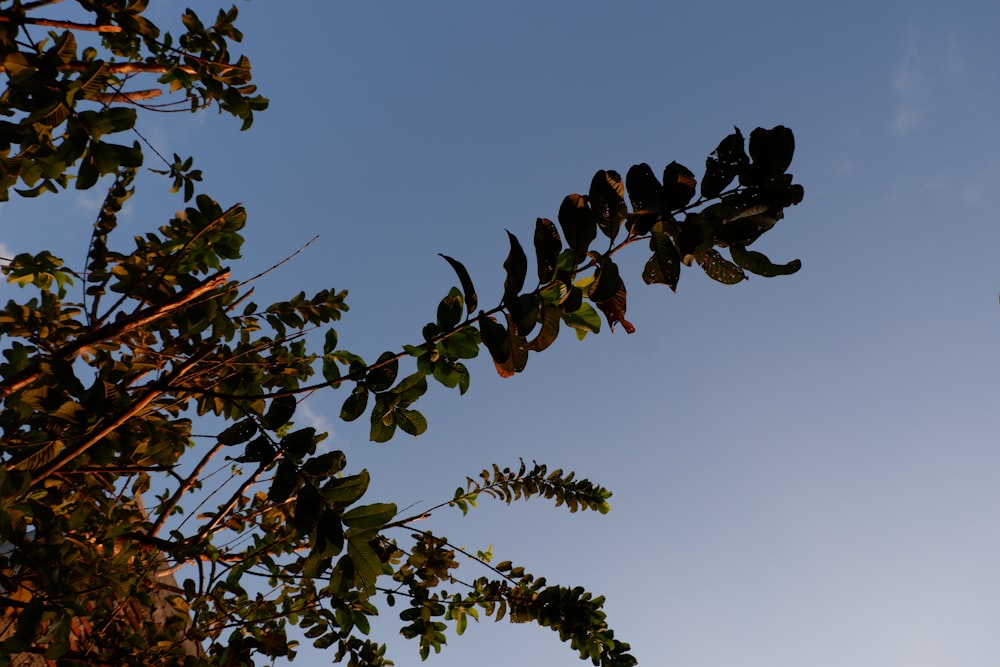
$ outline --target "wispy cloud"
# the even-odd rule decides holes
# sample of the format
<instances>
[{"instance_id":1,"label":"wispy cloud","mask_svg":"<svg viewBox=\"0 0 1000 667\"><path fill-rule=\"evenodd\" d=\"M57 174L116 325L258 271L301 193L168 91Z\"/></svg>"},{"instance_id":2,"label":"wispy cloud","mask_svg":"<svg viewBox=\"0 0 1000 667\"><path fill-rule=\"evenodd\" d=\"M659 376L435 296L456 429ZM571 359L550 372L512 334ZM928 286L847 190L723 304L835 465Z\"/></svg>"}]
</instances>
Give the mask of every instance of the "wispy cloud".
<instances>
[{"instance_id":1,"label":"wispy cloud","mask_svg":"<svg viewBox=\"0 0 1000 667\"><path fill-rule=\"evenodd\" d=\"M296 423L301 426L309 426L315 428L318 433L325 432L329 434L328 440L320 444L321 448L338 438L334 428L334 422L326 415L314 409L307 400L300 402L296 410L295 419Z\"/></svg>"},{"instance_id":2,"label":"wispy cloud","mask_svg":"<svg viewBox=\"0 0 1000 667\"><path fill-rule=\"evenodd\" d=\"M7 246L4 243L0 242L0 262L6 263L6 261L13 258L14 254L12 250Z\"/></svg>"},{"instance_id":3,"label":"wispy cloud","mask_svg":"<svg viewBox=\"0 0 1000 667\"><path fill-rule=\"evenodd\" d=\"M966 67L961 51L960 40L956 34L945 32L929 35L921 31L911 30L906 37L899 60L890 77L890 89L895 102L895 106L890 126L892 133L898 136L913 131L922 124L934 100L951 92L949 88L966 77Z\"/></svg>"}]
</instances>

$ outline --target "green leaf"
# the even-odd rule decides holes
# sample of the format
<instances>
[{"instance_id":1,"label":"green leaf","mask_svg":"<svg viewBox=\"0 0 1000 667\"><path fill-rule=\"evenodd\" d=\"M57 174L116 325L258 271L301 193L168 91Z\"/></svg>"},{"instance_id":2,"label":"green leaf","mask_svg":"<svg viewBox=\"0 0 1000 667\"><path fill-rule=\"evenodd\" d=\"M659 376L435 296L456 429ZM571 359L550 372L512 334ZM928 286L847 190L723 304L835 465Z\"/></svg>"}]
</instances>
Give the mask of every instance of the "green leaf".
<instances>
[{"instance_id":1,"label":"green leaf","mask_svg":"<svg viewBox=\"0 0 1000 667\"><path fill-rule=\"evenodd\" d=\"M324 498L329 502L347 506L355 502L365 494L370 482L370 477L367 470L362 470L359 474L337 478L333 478L322 486L321 491Z\"/></svg>"},{"instance_id":2,"label":"green leaf","mask_svg":"<svg viewBox=\"0 0 1000 667\"><path fill-rule=\"evenodd\" d=\"M599 315L588 303L582 303L576 311L570 313L562 312L562 319L565 324L578 331L578 338L582 338L588 331L596 334L600 332L601 324L601 320Z\"/></svg>"},{"instance_id":3,"label":"green leaf","mask_svg":"<svg viewBox=\"0 0 1000 667\"><path fill-rule=\"evenodd\" d=\"M392 503L378 503L357 507L343 514L341 518L343 524L354 530L375 529L380 529L397 514L397 506Z\"/></svg>"},{"instance_id":4,"label":"green leaf","mask_svg":"<svg viewBox=\"0 0 1000 667\"><path fill-rule=\"evenodd\" d=\"M338 450L325 453L307 460L302 466L302 471L307 474L320 477L330 476L339 472L346 466L346 457L344 452Z\"/></svg>"},{"instance_id":5,"label":"green leaf","mask_svg":"<svg viewBox=\"0 0 1000 667\"><path fill-rule=\"evenodd\" d=\"M537 218L533 240L535 251L539 283L543 285L548 283L554 278L559 254L562 248L562 242L556 226L552 221L544 218Z\"/></svg>"},{"instance_id":6,"label":"green leaf","mask_svg":"<svg viewBox=\"0 0 1000 667\"><path fill-rule=\"evenodd\" d=\"M418 436L424 433L427 429L427 420L419 411L399 408L393 414L396 425L404 432L413 436Z\"/></svg>"},{"instance_id":7,"label":"green leaf","mask_svg":"<svg viewBox=\"0 0 1000 667\"><path fill-rule=\"evenodd\" d=\"M673 211L685 207L695 195L697 183L693 173L686 167L675 162L672 162L665 168L663 178L664 204L667 211Z\"/></svg>"},{"instance_id":8,"label":"green leaf","mask_svg":"<svg viewBox=\"0 0 1000 667\"><path fill-rule=\"evenodd\" d=\"M355 573L354 585L360 589L366 596L374 593L376 580L382 572L381 561L369 544L370 536L348 537L348 554L353 562Z\"/></svg>"},{"instance_id":9,"label":"green leaf","mask_svg":"<svg viewBox=\"0 0 1000 667\"><path fill-rule=\"evenodd\" d=\"M723 139L715 150L706 160L706 170L701 185L702 198L714 199L738 176L744 172L750 163L744 149L744 138L740 130L734 127L734 132Z\"/></svg>"},{"instance_id":10,"label":"green leaf","mask_svg":"<svg viewBox=\"0 0 1000 667\"><path fill-rule=\"evenodd\" d=\"M734 262L740 267L762 277L772 277L793 274L801 268L801 261L796 259L786 264L774 264L762 253L755 251L749 251L742 247L734 245L730 247L730 253Z\"/></svg>"},{"instance_id":11,"label":"green leaf","mask_svg":"<svg viewBox=\"0 0 1000 667\"><path fill-rule=\"evenodd\" d=\"M708 276L717 281L724 284L730 285L738 283L747 279L746 275L740 267L725 259L713 248L704 253L697 261Z\"/></svg>"},{"instance_id":12,"label":"green leaf","mask_svg":"<svg viewBox=\"0 0 1000 667\"><path fill-rule=\"evenodd\" d=\"M671 290L676 291L680 273L680 256L670 236L666 233L662 222L658 222L652 227L649 247L653 254L646 263L642 275L645 284L666 284Z\"/></svg>"},{"instance_id":13,"label":"green leaf","mask_svg":"<svg viewBox=\"0 0 1000 667\"><path fill-rule=\"evenodd\" d=\"M364 413L367 407L368 399L368 392L366 388L359 383L345 401L340 412L340 418L345 421L354 421Z\"/></svg>"},{"instance_id":14,"label":"green leaf","mask_svg":"<svg viewBox=\"0 0 1000 667\"><path fill-rule=\"evenodd\" d=\"M464 265L450 257L442 254L438 254L449 263L458 276L464 296L467 313L472 314L478 306L478 298L469 274Z\"/></svg>"},{"instance_id":15,"label":"green leaf","mask_svg":"<svg viewBox=\"0 0 1000 667\"><path fill-rule=\"evenodd\" d=\"M613 242L619 232L622 222L626 219L627 209L624 202L624 187L621 177L615 170L599 170L592 179L589 194L589 204L597 225L606 236Z\"/></svg>"},{"instance_id":16,"label":"green leaf","mask_svg":"<svg viewBox=\"0 0 1000 667\"><path fill-rule=\"evenodd\" d=\"M596 239L597 231L597 225L588 205L586 197L576 194L565 197L559 209L558 220L566 243L573 252L574 266L580 264L587 256L590 244Z\"/></svg>"}]
</instances>

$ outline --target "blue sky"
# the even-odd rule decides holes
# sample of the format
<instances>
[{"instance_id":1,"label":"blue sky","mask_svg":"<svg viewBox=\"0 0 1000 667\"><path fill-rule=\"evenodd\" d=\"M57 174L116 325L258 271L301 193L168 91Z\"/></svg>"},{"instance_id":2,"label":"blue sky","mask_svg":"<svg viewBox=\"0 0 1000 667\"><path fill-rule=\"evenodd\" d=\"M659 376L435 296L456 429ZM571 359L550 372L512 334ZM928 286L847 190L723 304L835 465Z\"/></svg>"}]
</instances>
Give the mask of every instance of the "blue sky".
<instances>
[{"instance_id":1,"label":"blue sky","mask_svg":"<svg viewBox=\"0 0 1000 667\"><path fill-rule=\"evenodd\" d=\"M338 328L343 346L369 357L414 341L455 279L439 251L464 261L487 304L500 298L507 228L529 244L535 217L555 218L563 195L585 191L595 170L680 161L700 175L705 157L731 129L786 124L797 133L793 171L806 199L755 246L777 261L803 260L799 274L724 287L691 270L681 275L678 293L640 283L641 251L625 260L634 336L617 330L578 342L566 333L518 377L501 381L484 358L474 362L471 392L432 391L421 408L431 423L427 435L374 446L362 425L336 422L343 392L315 395L308 403L310 418L332 430L332 443L376 477L370 499L435 505L484 465L534 459L596 479L615 491L609 516L568 515L541 502L507 508L484 502L468 517L437 517L425 526L473 549L487 547L552 580L605 594L610 623L644 665L772 667L993 667L1000 652L1000 502L997 400L1000 395L1000 271L995 196L1000 180L1000 54L995 41L1000 8L989 3L618 3L578 2L532 3L240 3L248 54L272 106L246 134L228 117L177 115L145 118L144 132L163 153L193 154L214 197L248 206L247 253L235 272L247 278L319 235L319 241L258 288L260 302L326 287L350 289L351 312ZM10 251L47 247L81 263L96 198L72 194L0 206L0 243ZM483 623L456 637L432 665L584 664L548 630ZM129 206L130 233L141 233L181 205L153 184ZM388 636L397 665L417 662L417 646Z\"/></svg>"}]
</instances>

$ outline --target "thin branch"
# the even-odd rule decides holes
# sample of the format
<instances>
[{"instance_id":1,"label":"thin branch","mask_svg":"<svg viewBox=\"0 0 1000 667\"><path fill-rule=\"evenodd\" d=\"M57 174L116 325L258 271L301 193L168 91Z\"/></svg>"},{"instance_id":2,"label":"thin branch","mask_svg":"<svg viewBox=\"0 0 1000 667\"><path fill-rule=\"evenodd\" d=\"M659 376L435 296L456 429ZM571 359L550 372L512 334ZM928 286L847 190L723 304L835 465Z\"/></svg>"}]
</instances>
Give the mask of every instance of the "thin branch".
<instances>
[{"instance_id":1,"label":"thin branch","mask_svg":"<svg viewBox=\"0 0 1000 667\"><path fill-rule=\"evenodd\" d=\"M147 89L127 92L103 93L94 94L90 99L105 105L109 105L117 102L130 103L139 100L143 100L155 98L163 94L162 89Z\"/></svg>"},{"instance_id":2,"label":"thin branch","mask_svg":"<svg viewBox=\"0 0 1000 667\"><path fill-rule=\"evenodd\" d=\"M211 450L204 455L192 472L160 510L160 516L150 531L151 536L156 536L161 529L174 508L179 502L185 493L189 491L197 482L200 475L209 462L219 450L223 447L223 443L218 442Z\"/></svg>"},{"instance_id":3,"label":"thin branch","mask_svg":"<svg viewBox=\"0 0 1000 667\"><path fill-rule=\"evenodd\" d=\"M31 482L33 486L38 484L77 457L81 455L98 442L143 410L165 392L154 390L149 390L121 414L86 440L39 469L33 472ZM201 361L201 359L212 351L215 347L208 347L200 353L193 356L177 369L171 373L171 377L178 378Z\"/></svg>"},{"instance_id":4,"label":"thin branch","mask_svg":"<svg viewBox=\"0 0 1000 667\"><path fill-rule=\"evenodd\" d=\"M200 298L207 295L227 282L230 274L228 269L224 269L207 278L198 285L188 291L179 293L165 303L147 308L103 326L79 337L52 356L56 359L71 360L90 347L98 343L110 340L115 340L136 330L160 320L176 311L187 307ZM10 380L0 384L0 398L4 398L22 389L42 376L44 372L40 358L33 365Z\"/></svg>"},{"instance_id":5,"label":"thin branch","mask_svg":"<svg viewBox=\"0 0 1000 667\"><path fill-rule=\"evenodd\" d=\"M119 33L123 31L122 27L115 25L99 25L78 23L69 21L45 19L22 16L18 17L0 14L0 22L20 24L29 24L50 27L62 28L70 30L103 33ZM25 4L21 9L29 9Z\"/></svg>"}]
</instances>

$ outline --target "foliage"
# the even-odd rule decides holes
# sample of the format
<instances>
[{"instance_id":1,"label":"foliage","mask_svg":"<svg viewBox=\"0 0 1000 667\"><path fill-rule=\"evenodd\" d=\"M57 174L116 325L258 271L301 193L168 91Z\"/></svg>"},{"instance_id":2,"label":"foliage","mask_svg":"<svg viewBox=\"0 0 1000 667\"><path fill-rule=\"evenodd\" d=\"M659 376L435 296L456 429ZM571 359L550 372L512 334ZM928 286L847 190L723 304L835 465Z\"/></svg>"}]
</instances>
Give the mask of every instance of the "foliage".
<instances>
[{"instance_id":1,"label":"foliage","mask_svg":"<svg viewBox=\"0 0 1000 667\"><path fill-rule=\"evenodd\" d=\"M388 442L398 431L419 436L428 420L414 407L432 380L465 393L471 382L466 364L483 346L502 377L524 371L530 354L548 349L565 325L581 338L607 324L635 330L626 317L627 291L615 256L629 245L648 246L642 281L676 289L682 266L696 265L720 283L793 273L800 263L775 264L749 247L804 194L787 171L795 144L788 128L754 129L747 144L738 128L710 154L700 186L690 170L672 161L658 179L647 164L596 173L587 193L564 198L555 222L539 217L532 239L535 273L522 243L509 231L504 284L497 305L482 310L472 277L461 261L445 256L461 284L445 295L418 343L382 353L372 362L342 348L333 324L347 311L346 292L328 289L262 307L250 301L250 282L233 280L227 263L239 258L246 212L197 193L202 174L179 155L159 171L188 204L157 230L135 238L132 248L121 249L116 215L133 192L143 157L142 144L108 143L103 137L134 130L140 98L122 89L131 76L149 74L193 110L213 104L243 120L244 130L267 101L253 94L248 59L229 55L230 42L239 42L236 8L219 12L211 26L187 9L177 39L147 20L145 0L78 1L90 24L38 17L52 2L0 2L0 54L7 81L0 109L11 120L0 122L0 196L34 194L107 185L84 267L73 270L48 252L18 254L2 269L8 280L28 289L31 296L8 302L1 312L0 504L0 593L9 627L3 632L0 665L19 652L73 664L252 664L253 657L293 657L292 627L348 665L389 665L383 646L369 637L370 618L403 597L402 634L417 639L422 658L441 649L449 625L460 635L479 614L548 626L595 666L635 665L629 645L616 639L602 609L604 600L581 589L551 585L507 561L493 565L491 551L472 553L412 524L450 506L467 513L483 495L505 502L542 497L575 510L608 511L609 490L542 465L487 469L441 504L404 518L393 503L364 499L370 480L366 469L350 469L343 453L320 446L326 435L292 425L300 397L319 389L350 385L340 416L347 421L369 416L371 441ZM174 611L154 621L141 616L157 599ZM466 582L455 572L462 562L486 573ZM322 350L310 350L306 334L324 328ZM198 425L220 424L208 443L193 433ZM77 34L97 35L100 41L79 51ZM84 287L79 302L68 296L78 282ZM184 579L177 587L168 583L173 571ZM58 29L36 40L40 26ZM259 583L272 593L250 593Z\"/></svg>"}]
</instances>

